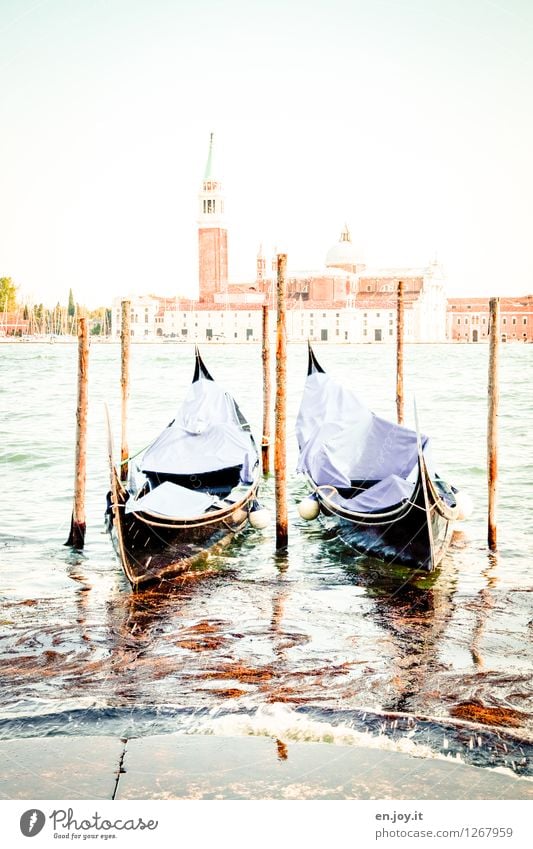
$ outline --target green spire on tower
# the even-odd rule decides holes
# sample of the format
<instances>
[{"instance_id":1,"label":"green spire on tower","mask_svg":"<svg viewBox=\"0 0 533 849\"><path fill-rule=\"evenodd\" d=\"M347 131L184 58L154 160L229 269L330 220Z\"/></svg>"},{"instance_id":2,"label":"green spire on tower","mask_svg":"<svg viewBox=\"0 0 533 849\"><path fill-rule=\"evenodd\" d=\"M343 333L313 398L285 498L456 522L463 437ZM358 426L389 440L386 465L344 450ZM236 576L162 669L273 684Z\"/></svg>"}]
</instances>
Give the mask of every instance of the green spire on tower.
<instances>
[{"instance_id":1,"label":"green spire on tower","mask_svg":"<svg viewBox=\"0 0 533 849\"><path fill-rule=\"evenodd\" d=\"M215 133L211 132L210 137L209 151L206 166L204 178L206 180L213 178L213 142L214 134Z\"/></svg>"}]
</instances>

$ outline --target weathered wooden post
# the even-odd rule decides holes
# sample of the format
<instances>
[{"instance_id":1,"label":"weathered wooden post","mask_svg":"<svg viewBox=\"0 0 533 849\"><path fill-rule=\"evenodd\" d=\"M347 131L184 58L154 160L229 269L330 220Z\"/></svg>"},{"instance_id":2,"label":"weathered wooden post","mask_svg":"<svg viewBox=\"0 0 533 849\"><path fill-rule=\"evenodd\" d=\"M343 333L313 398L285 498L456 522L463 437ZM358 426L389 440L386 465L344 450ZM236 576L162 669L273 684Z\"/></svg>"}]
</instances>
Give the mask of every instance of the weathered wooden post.
<instances>
[{"instance_id":1,"label":"weathered wooden post","mask_svg":"<svg viewBox=\"0 0 533 849\"><path fill-rule=\"evenodd\" d=\"M269 306L267 301L262 308L262 355L263 377L263 421L262 444L262 467L263 475L268 476L270 469L270 421L271 399L270 372L270 349L269 326Z\"/></svg>"},{"instance_id":2,"label":"weathered wooden post","mask_svg":"<svg viewBox=\"0 0 533 849\"><path fill-rule=\"evenodd\" d=\"M123 482L127 479L128 469L127 461L128 457L127 432L127 405L129 394L129 367L131 334L130 327L130 322L131 302L128 300L123 300L121 306L122 307L121 314L121 455L120 478Z\"/></svg>"},{"instance_id":3,"label":"weathered wooden post","mask_svg":"<svg viewBox=\"0 0 533 849\"><path fill-rule=\"evenodd\" d=\"M66 545L78 549L83 549L86 529L85 506L87 430L88 392L89 341L88 337L87 319L84 315L78 319L78 378L76 424L75 472L74 489L74 499L70 533Z\"/></svg>"},{"instance_id":4,"label":"weathered wooden post","mask_svg":"<svg viewBox=\"0 0 533 849\"><path fill-rule=\"evenodd\" d=\"M403 370L403 354L404 332L404 281L399 279L397 289L397 353L396 362L397 366L396 387L396 395L397 419L399 424L403 424L404 418Z\"/></svg>"},{"instance_id":5,"label":"weathered wooden post","mask_svg":"<svg viewBox=\"0 0 533 849\"><path fill-rule=\"evenodd\" d=\"M500 311L499 298L491 298L489 303L490 323L488 391L487 455L488 487L488 548L493 551L497 549L497 529L496 520L497 498L498 456L498 414L499 396L498 363L500 323Z\"/></svg>"},{"instance_id":6,"label":"weathered wooden post","mask_svg":"<svg viewBox=\"0 0 533 849\"><path fill-rule=\"evenodd\" d=\"M285 277L287 258L287 254L277 254L277 334L276 357L276 387L275 410L275 448L274 459L275 481L276 524L276 549L286 548L288 543L288 519L286 485L286 306Z\"/></svg>"}]
</instances>

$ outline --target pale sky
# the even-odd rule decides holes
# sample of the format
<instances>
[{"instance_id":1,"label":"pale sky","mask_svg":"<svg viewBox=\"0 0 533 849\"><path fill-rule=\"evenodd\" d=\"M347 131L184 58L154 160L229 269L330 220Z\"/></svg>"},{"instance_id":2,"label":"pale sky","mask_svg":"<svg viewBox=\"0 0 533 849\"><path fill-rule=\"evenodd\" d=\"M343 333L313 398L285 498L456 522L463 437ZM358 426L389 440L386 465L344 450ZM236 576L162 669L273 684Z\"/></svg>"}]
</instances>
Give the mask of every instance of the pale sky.
<instances>
[{"instance_id":1,"label":"pale sky","mask_svg":"<svg viewBox=\"0 0 533 849\"><path fill-rule=\"evenodd\" d=\"M66 302L70 286L79 302L96 307L123 293L197 294L197 202L211 131L215 131L217 172L226 193L230 279L253 279L259 242L268 254L275 246L288 252L289 269L319 269L346 221L370 266L424 265L436 257L445 269L449 295L533 292L533 0L183 0L0 0L0 276L11 276L23 294L38 302Z\"/></svg>"}]
</instances>

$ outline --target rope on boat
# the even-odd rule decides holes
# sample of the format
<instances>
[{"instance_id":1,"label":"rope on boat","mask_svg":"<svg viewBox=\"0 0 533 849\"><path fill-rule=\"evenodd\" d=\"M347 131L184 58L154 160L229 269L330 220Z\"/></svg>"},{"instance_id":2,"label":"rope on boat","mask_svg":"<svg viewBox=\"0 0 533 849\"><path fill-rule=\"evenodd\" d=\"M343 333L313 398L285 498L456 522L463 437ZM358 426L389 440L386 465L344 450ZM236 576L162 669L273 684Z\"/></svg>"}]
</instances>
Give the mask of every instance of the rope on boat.
<instances>
[{"instance_id":1,"label":"rope on boat","mask_svg":"<svg viewBox=\"0 0 533 849\"><path fill-rule=\"evenodd\" d=\"M120 466L124 465L128 463L133 459L138 456L142 453L148 448L151 443L148 443L147 445L142 448L137 452L135 454L131 455L123 460L121 460L119 464Z\"/></svg>"},{"instance_id":2,"label":"rope on boat","mask_svg":"<svg viewBox=\"0 0 533 849\"><path fill-rule=\"evenodd\" d=\"M335 507L343 509L340 505L336 504L331 498L331 494L335 494L339 495L338 490L335 486L327 484L316 487L316 491L320 492L325 489L330 491L330 496L323 494L323 497L331 503ZM404 503L409 505L426 513L426 508L419 505L409 499L405 499ZM437 509L437 504L433 504L428 509L430 513ZM390 520L385 520L387 521L373 523L377 525L382 524L388 524ZM367 514L361 513L360 515L369 515ZM384 518L382 515L380 518Z\"/></svg>"}]
</instances>

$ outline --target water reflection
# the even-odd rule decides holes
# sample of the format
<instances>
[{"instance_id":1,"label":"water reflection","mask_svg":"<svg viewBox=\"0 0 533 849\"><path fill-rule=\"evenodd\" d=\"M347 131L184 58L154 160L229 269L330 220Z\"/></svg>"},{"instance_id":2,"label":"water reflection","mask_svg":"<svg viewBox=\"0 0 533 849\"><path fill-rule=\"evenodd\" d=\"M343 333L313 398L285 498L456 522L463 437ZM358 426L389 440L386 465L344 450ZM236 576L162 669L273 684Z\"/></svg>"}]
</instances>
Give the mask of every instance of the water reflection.
<instances>
[{"instance_id":1,"label":"water reflection","mask_svg":"<svg viewBox=\"0 0 533 849\"><path fill-rule=\"evenodd\" d=\"M494 592L498 583L498 574L499 556L497 552L487 552L487 567L482 571L482 575L487 584L479 590L477 602L475 604L477 610L476 617L476 623L473 631L471 645L471 651L472 659L476 667L480 669L484 668L485 664L481 647L483 633L485 629L488 617L494 606Z\"/></svg>"}]
</instances>

